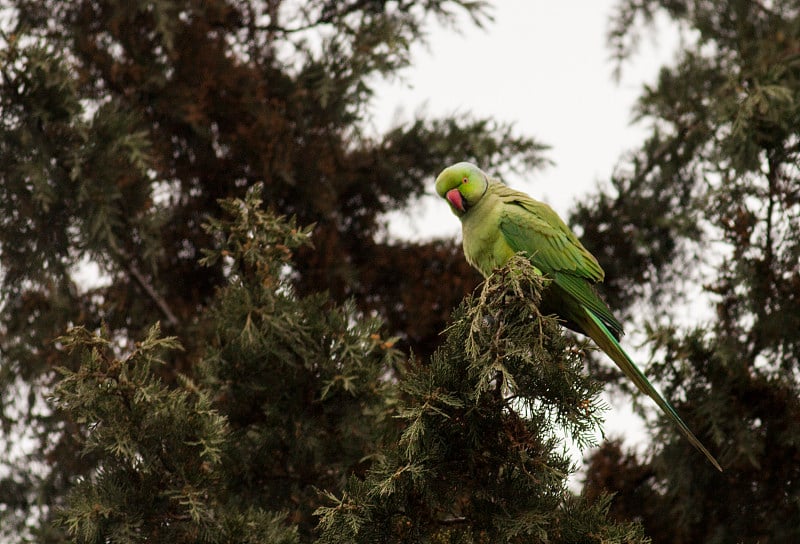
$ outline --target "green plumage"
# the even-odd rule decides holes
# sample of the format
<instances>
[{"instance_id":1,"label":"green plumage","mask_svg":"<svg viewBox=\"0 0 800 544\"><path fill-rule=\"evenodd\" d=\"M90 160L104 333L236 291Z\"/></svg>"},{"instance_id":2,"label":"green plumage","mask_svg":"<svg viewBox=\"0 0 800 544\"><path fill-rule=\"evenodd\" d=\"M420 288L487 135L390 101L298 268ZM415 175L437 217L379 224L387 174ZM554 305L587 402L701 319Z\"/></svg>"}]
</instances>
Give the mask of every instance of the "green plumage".
<instances>
[{"instance_id":1,"label":"green plumage","mask_svg":"<svg viewBox=\"0 0 800 544\"><path fill-rule=\"evenodd\" d=\"M468 261L486 277L516 253L524 253L541 273L552 280L543 297L542 311L557 315L567 327L590 337L640 390L650 396L695 447L704 454L717 469L722 470L717 461L688 428L668 401L661 396L618 343L623 328L606 304L595 292L592 285L604 279L604 273L594 256L585 249L575 235L550 207L489 177L477 167L469 163L459 163L444 170L436 180L436 192L448 201L452 210L462 221L464 253Z\"/></svg>"}]
</instances>

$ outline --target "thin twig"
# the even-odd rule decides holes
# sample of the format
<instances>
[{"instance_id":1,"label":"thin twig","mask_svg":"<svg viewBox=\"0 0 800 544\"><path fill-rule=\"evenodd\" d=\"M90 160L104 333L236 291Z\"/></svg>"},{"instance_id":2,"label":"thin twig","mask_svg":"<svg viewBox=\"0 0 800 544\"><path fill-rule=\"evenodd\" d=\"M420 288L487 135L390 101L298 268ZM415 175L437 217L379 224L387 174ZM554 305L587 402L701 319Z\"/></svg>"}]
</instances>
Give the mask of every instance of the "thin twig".
<instances>
[{"instance_id":1,"label":"thin twig","mask_svg":"<svg viewBox=\"0 0 800 544\"><path fill-rule=\"evenodd\" d=\"M124 265L143 290L155 303L173 327L178 327L179 321L164 298L159 295L151 283L139 269L136 265L131 255L117 246L113 241L110 248L117 254L118 258L124 261Z\"/></svg>"},{"instance_id":2,"label":"thin twig","mask_svg":"<svg viewBox=\"0 0 800 544\"><path fill-rule=\"evenodd\" d=\"M126 265L131 274L137 281L142 288L156 304L165 316L170 324L174 327L179 326L179 321L165 300L156 292L154 288L144 275L141 272L132 260L128 260Z\"/></svg>"}]
</instances>

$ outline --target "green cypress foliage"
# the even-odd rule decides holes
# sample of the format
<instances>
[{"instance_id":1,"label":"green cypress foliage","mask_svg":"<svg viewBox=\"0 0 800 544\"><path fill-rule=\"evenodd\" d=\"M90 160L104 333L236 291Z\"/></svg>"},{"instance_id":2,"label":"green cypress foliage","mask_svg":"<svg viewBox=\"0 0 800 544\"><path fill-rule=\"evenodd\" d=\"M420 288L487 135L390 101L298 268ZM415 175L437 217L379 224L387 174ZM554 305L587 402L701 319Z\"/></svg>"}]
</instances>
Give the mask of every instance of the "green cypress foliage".
<instances>
[{"instance_id":1,"label":"green cypress foliage","mask_svg":"<svg viewBox=\"0 0 800 544\"><path fill-rule=\"evenodd\" d=\"M77 371L62 369L64 376L56 388L54 400L57 408L67 413L73 422L74 438L83 444L82 454L90 456L97 462L92 474L75 481L60 512L67 533L75 542L262 542L266 537L271 542L290 544L297 541L296 531L285 524L285 516L267 513L256 508L229 508L222 502L225 471L224 448L230 437L225 418L214 408L210 397L187 378L182 379L179 387L167 387L158 379L155 367L164 364L161 352L180 347L174 337L162 337L158 325L125 356L116 357L106 331L96 336L80 326L59 339L67 351L81 358Z\"/></svg>"},{"instance_id":2,"label":"green cypress foliage","mask_svg":"<svg viewBox=\"0 0 800 544\"><path fill-rule=\"evenodd\" d=\"M648 22L664 13L685 32L680 53L643 94L636 113L653 131L612 177L612 190L587 199L572 218L606 270L609 305L622 311L655 301L649 328L653 372L678 410L727 468L722 475L711 470L670 427L660 425L645 459L607 442L592 457L585 493L577 498L563 484L572 469L563 452L565 438L583 446L597 423L596 386L576 372L583 354L535 310L540 286L521 262L505 270L449 316L480 280L452 241L398 242L385 235L385 214L413 206L441 165L468 158L492 170L538 167L543 147L502 122L465 115L414 119L378 136L365 129L376 78L393 76L411 61L411 45L423 41L432 21L451 25L459 12L480 26L489 20L483 1L387 2L383 0L156 0L136 3L99 0L10 0L3 3L0 39L0 445L0 540L12 542L184 541L641 542L636 520L657 543L799 541L798 474L800 263L798 8L795 1L621 1L609 31L614 55L626 59ZM691 286L701 286L715 310L709 321L682 328L670 322L670 307ZM87 285L85 267L95 267L97 281Z\"/></svg>"},{"instance_id":3,"label":"green cypress foliage","mask_svg":"<svg viewBox=\"0 0 800 544\"><path fill-rule=\"evenodd\" d=\"M637 463L611 446L595 458L588 480L597 488L618 493L613 509L618 519L641 519L655 543L795 542L800 540L800 425L800 192L800 130L800 16L797 1L653 1L621 1L610 34L612 45L623 62L650 22L662 15L683 29L686 37L674 59L643 92L636 112L652 129L646 141L630 155L613 179L613 191L596 196L581 206L574 219L585 226L586 239L607 267L612 296L622 305L637 300L636 294L655 293L652 318L647 318L653 357L652 372L663 379L666 396L680 400L678 410L718 457L726 472L717 475L693 459L688 445L669 428L660 425L652 457ZM686 286L712 306L707 321L679 327L669 319L670 302L681 301Z\"/></svg>"},{"instance_id":4,"label":"green cypress foliage","mask_svg":"<svg viewBox=\"0 0 800 544\"><path fill-rule=\"evenodd\" d=\"M158 376L169 352L181 348L175 337L163 337L157 325L136 345L117 345L105 329L96 335L79 326L58 340L66 362L53 400L70 425L70 434L96 468L73 483L58 516L69 539L79 542L495 542L645 542L639 526L606 521L607 498L590 502L567 491L566 478L574 468L565 453L565 439L588 446L599 423L598 384L583 374L580 347L567 340L554 320L538 312L542 281L525 259L517 258L459 307L441 346L429 363L403 360L392 339L382 338L377 320L360 315L351 305L336 306L325 295L299 296L291 288L292 254L311 232L261 209L258 185L244 198L221 202L226 217L208 221L206 229L220 244L202 258L208 267L223 260L228 284L220 289L204 320L204 328L213 332L195 379L183 376L169 385Z\"/></svg>"},{"instance_id":5,"label":"green cypress foliage","mask_svg":"<svg viewBox=\"0 0 800 544\"><path fill-rule=\"evenodd\" d=\"M375 448L374 434L387 406L382 377L398 360L400 353L378 334L379 321L358 316L352 305L336 306L324 296L297 297L286 279L293 249L307 241L309 232L260 209L257 186L244 199L222 202L227 217L209 221L207 229L220 240L219 248L205 253L206 266L224 259L228 284L219 290L208 314L209 344L195 380L183 376L170 386L159 378L163 352L180 348L175 337L162 337L156 325L145 339L131 347L115 346L105 330L98 336L79 326L58 340L71 355L79 358L72 371L66 366L55 393L55 405L72 423L73 437L95 462L93 473L74 482L60 516L69 537L81 542L111 541L120 542L297 542L302 534L307 539L315 521L311 515L322 489L338 489Z\"/></svg>"},{"instance_id":6,"label":"green cypress foliage","mask_svg":"<svg viewBox=\"0 0 800 544\"><path fill-rule=\"evenodd\" d=\"M332 505L319 508L322 542L645 542L637 526L609 524L605 518L606 500L590 504L566 490L566 477L575 469L565 453L565 438L584 446L590 444L599 419L598 384L584 375L579 348L565 337L556 321L537 310L543 282L526 259L519 257L487 280L476 297L465 300L455 313L442 344L427 365L410 365L397 383L401 392L396 417L404 424L398 440L385 449L365 479L352 478L341 496L329 495Z\"/></svg>"},{"instance_id":7,"label":"green cypress foliage","mask_svg":"<svg viewBox=\"0 0 800 544\"><path fill-rule=\"evenodd\" d=\"M260 209L259 186L254 187L245 200L231 200L221 203L228 216L222 220L210 220L207 229L221 241L217 250L205 252L204 263L211 267L218 259L224 260L229 284L219 290L209 311L209 346L199 368L202 385L214 392L215 404L229 422L230 433L226 487L239 504L285 510L307 539L316 523L313 513L320 500L320 489L339 490L350 474L362 472L370 457L377 454L382 424L392 403L392 390L387 379L401 360L401 353L393 347L395 340L383 338L380 321L360 314L351 303L336 306L323 292L303 297L295 294L290 282L293 251L309 240L310 229L300 229L291 221L286 221Z\"/></svg>"},{"instance_id":8,"label":"green cypress foliage","mask_svg":"<svg viewBox=\"0 0 800 544\"><path fill-rule=\"evenodd\" d=\"M300 313L321 318L283 316L306 342L312 335L329 341L298 375L276 363L275 377L298 379L297 398L306 402L323 397L312 378L323 354L346 359L364 336L400 337L394 346L425 358L434 349L452 307L479 282L452 240L401 243L386 236L385 215L414 204L441 165L466 157L500 166L534 167L542 162L542 146L501 121L464 115L413 119L375 135L368 115L375 102L375 83L410 64L412 44L422 43L433 24L452 26L464 14L469 25L488 23L487 5L475 1L387 2L380 0L305 1L169 0L130 2L83 0L8 0L0 11L0 390L0 540L63 541L56 514L75 481L93 478L98 458L84 453L68 411L53 411L49 400L60 377L57 366L79 373L78 358L65 358L56 340L75 324L95 333L103 328L119 359L159 321L165 335L177 337L184 349L165 351L154 372L166 387L176 387L185 378L230 389L232 380L251 380L254 361L238 374L213 358L226 361L238 332L219 323L226 318L248 326L244 340L271 343L282 335L281 320L264 321L271 303L263 293L234 288L228 255L199 264L203 250L220 251L225 238L202 227L212 218L222 218L219 200L243 197L256 183L275 214L296 217L299 224L314 224L314 247L298 247L280 287ZM370 455L375 443L359 415L348 424L307 438L346 446L337 459L305 456L300 464L277 460L284 476L271 475L270 486L256 473L238 475L256 495L257 486L284 488L266 510L285 510L306 536L313 526L310 481L326 488ZM209 395L239 441L250 437L248 416L274 387L254 383L239 392L255 404L237 404L227 396ZM341 387L351 391L358 374L325 374L332 404L311 404L322 418L350 417L357 408L341 399ZM306 358L313 346L288 347L289 336L274 344L270 362ZM283 435L262 457L304 432L274 423ZM442 273L459 278L452 290L430 289ZM270 415L307 416L288 400ZM251 282L256 264L243 260L236 276ZM227 306L216 297L222 288L233 299ZM389 345L373 357L392 353ZM368 324L355 316L376 318Z\"/></svg>"}]
</instances>

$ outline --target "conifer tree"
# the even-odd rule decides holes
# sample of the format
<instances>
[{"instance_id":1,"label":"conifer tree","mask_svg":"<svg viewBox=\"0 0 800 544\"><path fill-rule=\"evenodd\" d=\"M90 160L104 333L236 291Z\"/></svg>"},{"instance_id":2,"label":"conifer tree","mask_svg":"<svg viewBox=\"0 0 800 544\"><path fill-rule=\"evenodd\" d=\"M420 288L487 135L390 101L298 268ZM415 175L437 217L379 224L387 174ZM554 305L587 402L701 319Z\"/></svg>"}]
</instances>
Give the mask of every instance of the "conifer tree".
<instances>
[{"instance_id":1,"label":"conifer tree","mask_svg":"<svg viewBox=\"0 0 800 544\"><path fill-rule=\"evenodd\" d=\"M645 294L655 296L654 318L648 319L654 371L664 382L668 398L683 399L679 408L726 469L720 475L692 457L689 446L668 427L658 426L657 445L646 460L623 453L613 443L593 457L587 489L618 493L612 509L618 519L641 519L654 542L792 542L800 540L800 464L800 372L800 179L798 172L800 131L800 13L796 2L722 1L622 1L611 28L611 44L623 62L656 14L666 14L687 36L673 64L662 68L656 83L643 90L637 113L653 130L641 148L633 151L613 179L612 191L598 194L580 207L573 219L584 227L584 239L607 267L610 294L619 306ZM699 285L715 311L709 321L686 327L670 322L666 301L679 299L685 286Z\"/></svg>"},{"instance_id":2,"label":"conifer tree","mask_svg":"<svg viewBox=\"0 0 800 544\"><path fill-rule=\"evenodd\" d=\"M554 318L540 314L538 307L544 282L526 258L516 257L485 282L476 298L469 298L456 310L443 342L428 365L411 366L402 374L397 415L405 426L396 442L384 449L365 479L353 477L341 496L330 494L332 505L319 508L322 542L409 542L476 543L489 542L618 543L648 542L637 525L609 523L606 519L607 497L591 502L566 490L566 478L575 468L565 453L565 438L585 446L592 441L599 417L598 383L585 375L579 348L567 339Z\"/></svg>"},{"instance_id":3,"label":"conifer tree","mask_svg":"<svg viewBox=\"0 0 800 544\"><path fill-rule=\"evenodd\" d=\"M641 97L638 114L652 123L652 134L612 178L612 190L585 201L572 218L607 271L606 292L612 307L677 300L689 280L703 286L717 313L691 330L670 324L664 303L650 323L653 364L667 395L727 468L722 475L710 470L669 427L660 427L644 460L607 443L592 458L585 495L575 498L563 488L569 464L561 452L561 427L577 442L596 424L595 386L576 371L581 359L534 306L540 284L517 262L456 311L451 329L440 337L451 310L478 282L453 242L399 243L382 236L382 213L407 206L442 165L467 158L489 167L541 163L541 145L490 119L417 119L377 137L362 131L375 77L392 75L410 62L410 44L423 39L433 19L448 25L458 10L480 25L488 21L484 3L461 0L400 1L154 0L145 2L9 0L0 4L8 22L0 35L0 426L5 455L0 462L0 539L7 541L370 541L482 542L495 540L575 542L642 542L636 519L657 543L798 541L798 473L800 262L798 7L791 1L622 1L610 31L614 53L624 61L649 20L662 11L684 28L687 37L677 59ZM446 291L428 288L442 274L459 281ZM89 264L99 271L99 281L87 286L79 278Z\"/></svg>"},{"instance_id":4,"label":"conifer tree","mask_svg":"<svg viewBox=\"0 0 800 544\"><path fill-rule=\"evenodd\" d=\"M261 181L262 197L277 214L297 217L299 224L314 224L314 249L302 247L295 252L290 284L301 299L327 289L333 305L355 304L331 315L346 320L357 311L384 317L385 336L400 336L398 345L423 357L433 350L451 309L478 281L452 242L402 244L386 238L382 221L386 210L399 210L419 196L439 165L468 156L483 163L537 165L541 160L541 146L505 124L478 118L417 118L375 137L363 130L375 82L409 65L411 44L423 41L432 23L450 25L460 13L480 25L488 21L485 3L459 0L408 2L312 0L300 3L277 0L149 0L145 2L38 0L10 0L0 3L3 20L0 47L0 417L4 455L0 461L0 533L10 539L62 540L52 521L75 481L92 476L99 461L95 454L82 455L68 411L53 412L48 402L59 375L56 365L78 373L77 359L65 360L55 340L76 324L95 334L103 327L118 360L159 321L164 335L177 338L183 349L166 351L154 371L166 387L178 386L183 375L199 383L197 368L218 332L205 316L218 288L228 288L227 259L200 266L201 249L219 250L217 234L201 227L211 217L221 217L220 199L244 196L246 190ZM462 291L426 289L437 269L463 279ZM309 474L321 475L319 460L307 458ZM320 392L309 385L300 398L315 398ZM310 523L304 510L301 535Z\"/></svg>"},{"instance_id":5,"label":"conifer tree","mask_svg":"<svg viewBox=\"0 0 800 544\"><path fill-rule=\"evenodd\" d=\"M230 199L221 203L227 217L209 220L207 229L219 247L205 252L204 265L225 261L227 285L219 290L204 319L213 333L195 380L183 375L174 385L163 382L157 369L180 344L154 326L142 341L124 349L104 330L97 335L77 326L58 340L66 363L53 400L71 426L69 435L94 462L94 471L73 482L58 515L69 540L77 542L312 542L390 542L646 542L638 525L607 521L608 498L590 501L572 495L564 485L573 463L565 456L564 439L590 443L599 418L598 383L585 376L580 351L562 333L554 318L540 315L538 305L543 282L526 259L516 259L484 285L478 297L464 301L431 364L401 363L401 354L378 331L379 321L359 315L352 305L336 306L323 293L300 298L287 280L293 253L311 232L262 209L257 185L244 200Z\"/></svg>"},{"instance_id":6,"label":"conifer tree","mask_svg":"<svg viewBox=\"0 0 800 544\"><path fill-rule=\"evenodd\" d=\"M163 383L155 366L168 363L162 352L180 347L174 337L162 338L157 325L123 357L106 331L96 336L80 326L58 341L80 360L60 370L65 376L56 387L56 404L72 424L71 438L81 445L82 453L93 458L95 469L72 485L60 516L68 537L79 542L113 541L184 542L308 542L316 521L311 515L323 489L333 493L372 454L391 398L381 377L397 365L399 354L379 333L379 321L359 316L352 305L336 306L323 294L299 298L284 276L294 250L308 240L309 232L260 208L260 186L253 187L245 200L231 199L221 204L227 216L207 223L209 234L220 242L217 248L205 252L204 265L225 261L227 285L218 291L207 313L208 346L194 379L182 375L175 385Z\"/></svg>"},{"instance_id":7,"label":"conifer tree","mask_svg":"<svg viewBox=\"0 0 800 544\"><path fill-rule=\"evenodd\" d=\"M81 359L76 371L63 368L64 377L55 389L56 406L73 419L73 437L83 445L82 454L91 456L98 463L93 473L74 482L60 512L67 535L73 542L273 542L290 544L298 541L296 529L286 524L285 515L267 512L254 505L247 507L225 502L226 469L229 465L224 451L230 432L224 417L212 407L212 399L187 378L176 388L167 387L157 377L154 366L163 363L162 351L180 347L174 337L162 337L157 324L132 351L121 359L116 356L107 333L96 335L79 326L58 341Z\"/></svg>"}]
</instances>

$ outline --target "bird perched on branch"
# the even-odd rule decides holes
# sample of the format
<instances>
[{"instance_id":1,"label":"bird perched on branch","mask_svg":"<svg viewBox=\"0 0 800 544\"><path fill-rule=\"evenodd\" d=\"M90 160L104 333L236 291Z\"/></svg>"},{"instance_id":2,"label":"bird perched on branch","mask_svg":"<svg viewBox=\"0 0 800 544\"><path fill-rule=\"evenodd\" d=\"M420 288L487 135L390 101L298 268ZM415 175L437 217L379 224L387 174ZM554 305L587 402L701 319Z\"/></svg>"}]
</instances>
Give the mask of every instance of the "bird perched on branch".
<instances>
[{"instance_id":1,"label":"bird perched on branch","mask_svg":"<svg viewBox=\"0 0 800 544\"><path fill-rule=\"evenodd\" d=\"M619 344L622 326L605 303L596 293L592 285L604 279L604 272L594 256L586 250L571 230L549 206L490 177L476 166L465 161L444 169L436 180L436 191L449 205L454 214L462 221L463 247L467 261L486 277L517 253L523 253L543 276L551 280L542 297L542 312L555 314L569 328L590 337L618 366L622 371L643 393L647 394L676 425L693 446L703 453L718 470L722 470L719 464L678 415L673 407L653 386Z\"/></svg>"}]
</instances>

